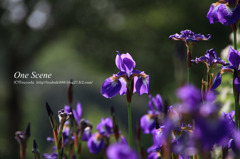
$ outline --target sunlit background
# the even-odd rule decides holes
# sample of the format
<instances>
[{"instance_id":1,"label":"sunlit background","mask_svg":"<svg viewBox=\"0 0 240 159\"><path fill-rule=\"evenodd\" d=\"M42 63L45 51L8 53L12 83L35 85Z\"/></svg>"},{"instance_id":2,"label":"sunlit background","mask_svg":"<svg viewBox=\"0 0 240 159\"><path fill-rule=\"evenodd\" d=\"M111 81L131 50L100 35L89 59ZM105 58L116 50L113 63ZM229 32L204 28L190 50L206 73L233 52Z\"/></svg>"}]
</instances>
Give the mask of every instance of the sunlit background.
<instances>
[{"instance_id":1,"label":"sunlit background","mask_svg":"<svg viewBox=\"0 0 240 159\"><path fill-rule=\"evenodd\" d=\"M58 110L64 107L67 103L67 85L62 84L56 85L25 85L13 84L15 72L28 73L35 71L39 73L52 73L52 80L71 80L92 81L92 84L79 84L73 86L74 95L73 104L74 109L78 101L82 103L83 117L89 120L93 125L95 131L96 124L100 122L101 118L110 116L110 106L113 105L116 111L118 121L123 134L127 136L126 130L127 126L127 109L125 96L117 96L111 99L104 98L100 93L102 82L118 70L115 64L116 51L123 53L129 52L137 63L136 68L150 75L150 93L154 95L158 92L170 104L176 103L175 90L184 83L186 71L186 49L183 43L174 41L168 39L169 35L174 34L186 29L190 29L196 33L211 34L213 38L209 41L198 42L193 51L193 58L205 54L207 49L214 48L219 55L221 50L231 42L227 39L232 29L219 24L210 25L206 17L210 4L215 1L204 0L200 1L158 0L147 1L142 0L39 0L0 0L0 7L0 100L1 104L0 117L0 158L7 158L14 159L19 157L19 147L17 142L14 138L15 131L24 130L29 122L31 123L31 137L28 143L27 158L32 158L31 148L33 139L36 139L41 153L51 153L52 145L47 143L46 138L53 135L45 107L45 102L49 103L56 115ZM137 121L148 109L148 96L144 94L140 97L135 94L132 101L133 126ZM192 66L192 74L191 81L199 87L204 73L204 65ZM151 144L151 139L146 135L142 137L146 141L145 148ZM84 148L84 154L96 159L96 155L89 155L88 150Z\"/></svg>"}]
</instances>

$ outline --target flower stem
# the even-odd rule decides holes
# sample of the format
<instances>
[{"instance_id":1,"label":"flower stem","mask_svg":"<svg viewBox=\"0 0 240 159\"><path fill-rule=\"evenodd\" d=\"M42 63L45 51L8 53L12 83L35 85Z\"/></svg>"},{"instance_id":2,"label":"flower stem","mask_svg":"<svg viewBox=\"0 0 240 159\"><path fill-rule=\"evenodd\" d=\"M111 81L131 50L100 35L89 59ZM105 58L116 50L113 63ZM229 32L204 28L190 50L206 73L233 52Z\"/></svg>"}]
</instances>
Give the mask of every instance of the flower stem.
<instances>
[{"instance_id":1,"label":"flower stem","mask_svg":"<svg viewBox=\"0 0 240 159\"><path fill-rule=\"evenodd\" d=\"M187 47L187 68L188 76L187 81L189 85L190 82L190 71L191 63L191 59L192 49L189 47Z\"/></svg>"},{"instance_id":2,"label":"flower stem","mask_svg":"<svg viewBox=\"0 0 240 159\"><path fill-rule=\"evenodd\" d=\"M233 90L235 101L235 120L236 128L240 128L239 119L239 94L234 85L234 80L236 77L236 73L237 75L236 71L234 71L233 80Z\"/></svg>"},{"instance_id":3,"label":"flower stem","mask_svg":"<svg viewBox=\"0 0 240 159\"><path fill-rule=\"evenodd\" d=\"M237 50L237 31L236 24L232 24L233 36L234 49Z\"/></svg>"},{"instance_id":4,"label":"flower stem","mask_svg":"<svg viewBox=\"0 0 240 159\"><path fill-rule=\"evenodd\" d=\"M188 75L187 82L189 85L190 81L190 68L187 68Z\"/></svg>"},{"instance_id":5,"label":"flower stem","mask_svg":"<svg viewBox=\"0 0 240 159\"><path fill-rule=\"evenodd\" d=\"M128 102L128 128L129 142L130 147L132 147L132 125L131 110L131 103Z\"/></svg>"},{"instance_id":6,"label":"flower stem","mask_svg":"<svg viewBox=\"0 0 240 159\"><path fill-rule=\"evenodd\" d=\"M239 114L239 93L236 89L234 85L234 80L237 76L237 71L234 71L233 76L233 90L235 101L235 120L236 128L240 128L239 119L240 121ZM237 50L237 29L236 24L232 24L233 36L234 49Z\"/></svg>"}]
</instances>

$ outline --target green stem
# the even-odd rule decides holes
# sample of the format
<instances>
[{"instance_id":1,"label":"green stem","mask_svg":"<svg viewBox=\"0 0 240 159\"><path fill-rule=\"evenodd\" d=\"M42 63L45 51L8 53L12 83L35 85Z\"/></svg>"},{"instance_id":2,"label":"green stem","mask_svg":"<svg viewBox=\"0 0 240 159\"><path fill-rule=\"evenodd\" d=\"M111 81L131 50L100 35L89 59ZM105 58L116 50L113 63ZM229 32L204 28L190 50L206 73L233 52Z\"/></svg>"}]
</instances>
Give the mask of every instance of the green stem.
<instances>
[{"instance_id":1,"label":"green stem","mask_svg":"<svg viewBox=\"0 0 240 159\"><path fill-rule=\"evenodd\" d=\"M191 64L191 60L192 48L188 46L187 49L187 67L188 77L188 81L187 81L189 85L190 81L190 72Z\"/></svg>"},{"instance_id":2,"label":"green stem","mask_svg":"<svg viewBox=\"0 0 240 159\"><path fill-rule=\"evenodd\" d=\"M62 136L63 126L62 129L60 125L60 129L58 135L58 142L57 146L58 154L58 159L62 159L62 152L61 154L62 148Z\"/></svg>"},{"instance_id":3,"label":"green stem","mask_svg":"<svg viewBox=\"0 0 240 159\"><path fill-rule=\"evenodd\" d=\"M239 94L234 85L233 83L233 90L235 101L235 120L236 128L240 128L239 119ZM234 84L234 79L237 77L233 75L233 82Z\"/></svg>"},{"instance_id":4,"label":"green stem","mask_svg":"<svg viewBox=\"0 0 240 159\"><path fill-rule=\"evenodd\" d=\"M132 125L131 110L131 103L128 102L128 128L129 142L130 147L134 146L132 144Z\"/></svg>"},{"instance_id":5,"label":"green stem","mask_svg":"<svg viewBox=\"0 0 240 159\"><path fill-rule=\"evenodd\" d=\"M237 128L240 128L239 109L239 93L236 89L234 85L234 80L237 76L237 71L234 71L233 78L233 90L235 101L235 123ZM237 50L237 31L236 24L234 24L232 25L233 33L233 37L234 49Z\"/></svg>"},{"instance_id":6,"label":"green stem","mask_svg":"<svg viewBox=\"0 0 240 159\"><path fill-rule=\"evenodd\" d=\"M236 36L237 32L236 30L233 30L233 37L234 49L237 50L237 34Z\"/></svg>"},{"instance_id":7,"label":"green stem","mask_svg":"<svg viewBox=\"0 0 240 159\"><path fill-rule=\"evenodd\" d=\"M187 82L189 85L190 81L190 68L187 68L188 75Z\"/></svg>"}]
</instances>

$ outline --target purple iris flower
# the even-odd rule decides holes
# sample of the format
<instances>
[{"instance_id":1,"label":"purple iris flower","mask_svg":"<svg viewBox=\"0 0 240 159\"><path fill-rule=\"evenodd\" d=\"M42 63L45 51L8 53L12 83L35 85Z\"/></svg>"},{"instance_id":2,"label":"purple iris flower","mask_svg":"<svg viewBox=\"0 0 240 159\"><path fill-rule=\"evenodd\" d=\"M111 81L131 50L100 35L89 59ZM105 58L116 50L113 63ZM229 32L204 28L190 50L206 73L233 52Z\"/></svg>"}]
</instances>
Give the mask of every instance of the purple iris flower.
<instances>
[{"instance_id":1,"label":"purple iris flower","mask_svg":"<svg viewBox=\"0 0 240 159\"><path fill-rule=\"evenodd\" d=\"M97 129L100 134L106 136L108 136L113 133L113 123L110 117L109 117L105 119L103 118L102 118L100 123L97 125Z\"/></svg>"},{"instance_id":2,"label":"purple iris flower","mask_svg":"<svg viewBox=\"0 0 240 159\"><path fill-rule=\"evenodd\" d=\"M76 108L76 110L73 109L72 112L75 120L76 122L78 126L79 124L81 119L82 113L82 109L81 104L82 103L78 102ZM69 114L71 110L69 109L71 109L70 106L65 105L64 108L64 109L67 114Z\"/></svg>"},{"instance_id":3,"label":"purple iris flower","mask_svg":"<svg viewBox=\"0 0 240 159\"><path fill-rule=\"evenodd\" d=\"M106 152L108 159L138 159L138 157L137 152L136 152L130 148L127 144L117 143L113 143L115 144L111 144L108 148Z\"/></svg>"},{"instance_id":4,"label":"purple iris flower","mask_svg":"<svg viewBox=\"0 0 240 159\"><path fill-rule=\"evenodd\" d=\"M153 138L153 142L155 146L160 147L164 144L166 144L167 140L167 139L169 136L169 134L170 136L172 131L175 127L175 123L171 120L167 119L166 121L165 119L163 126L162 126L159 128L152 131Z\"/></svg>"},{"instance_id":5,"label":"purple iris flower","mask_svg":"<svg viewBox=\"0 0 240 159\"><path fill-rule=\"evenodd\" d=\"M229 52L228 57L229 65L227 66L223 66L220 72L216 77L214 81L213 85L211 89L215 89L216 88L221 84L221 80L222 78L221 74L225 72L238 73L236 72L240 71L239 67L240 63L240 53L236 50L231 47L229 47ZM234 82L235 83L233 83L238 92L240 92L240 76L236 76L238 77L235 77Z\"/></svg>"},{"instance_id":6,"label":"purple iris flower","mask_svg":"<svg viewBox=\"0 0 240 159\"><path fill-rule=\"evenodd\" d=\"M217 57L217 53L213 50L215 49L213 48L209 50L207 50L205 55L195 59L196 60L192 60L192 62L197 63L201 62L206 64L207 68L213 68L218 64L226 65L227 63L224 61L219 57Z\"/></svg>"},{"instance_id":7,"label":"purple iris flower","mask_svg":"<svg viewBox=\"0 0 240 159\"><path fill-rule=\"evenodd\" d=\"M198 141L200 141L204 150L211 150L215 144L222 145L220 146L226 145L227 142L231 135L228 130L229 130L229 126L227 121L222 119L223 118L217 119L211 119L203 118L199 118L195 120L195 126L194 135Z\"/></svg>"},{"instance_id":8,"label":"purple iris flower","mask_svg":"<svg viewBox=\"0 0 240 159\"><path fill-rule=\"evenodd\" d=\"M234 119L235 111L231 111L233 112L227 113L223 112L222 114L222 118L227 122L229 127L228 132L229 135L230 133L231 137L234 133L235 129L235 123Z\"/></svg>"},{"instance_id":9,"label":"purple iris flower","mask_svg":"<svg viewBox=\"0 0 240 159\"><path fill-rule=\"evenodd\" d=\"M224 25L229 26L227 25L231 25L237 22L237 21L240 17L240 5L238 2L238 0L219 0L218 2L214 3L211 5L209 10L207 14L207 17L211 25L212 24L215 22L219 22Z\"/></svg>"},{"instance_id":10,"label":"purple iris flower","mask_svg":"<svg viewBox=\"0 0 240 159\"><path fill-rule=\"evenodd\" d=\"M194 137L193 135L195 134L185 131L183 131L180 136L173 144L173 152L181 155L183 159L184 158L189 158L187 157L192 156L196 154L197 153L197 149L195 143Z\"/></svg>"},{"instance_id":11,"label":"purple iris flower","mask_svg":"<svg viewBox=\"0 0 240 159\"><path fill-rule=\"evenodd\" d=\"M191 46L197 42L199 42L201 40L208 40L212 37L211 36L209 33L207 36L205 36L201 34L196 34L190 30L184 30L179 33L181 34L177 34L177 33L173 35L171 35L170 34L169 39L177 40L181 40L184 41L187 47Z\"/></svg>"},{"instance_id":12,"label":"purple iris flower","mask_svg":"<svg viewBox=\"0 0 240 159\"><path fill-rule=\"evenodd\" d=\"M150 100L149 101L149 109L148 114L143 115L140 120L140 125L144 133L147 134L151 133L151 131L155 128L156 124L156 119L158 114L159 115L162 110L163 106L162 98L161 98L160 94L157 94L156 97L151 97L153 96L149 95ZM154 108L155 105L156 111Z\"/></svg>"},{"instance_id":13,"label":"purple iris flower","mask_svg":"<svg viewBox=\"0 0 240 159\"><path fill-rule=\"evenodd\" d=\"M181 112L184 113L194 113L198 110L202 100L201 95L201 94L200 90L195 87L196 86L190 85L185 85L177 90L177 97L182 100Z\"/></svg>"},{"instance_id":14,"label":"purple iris flower","mask_svg":"<svg viewBox=\"0 0 240 159\"><path fill-rule=\"evenodd\" d=\"M104 139L102 135L98 133L95 133L95 135L94 133L88 141L87 145L90 152L95 154L101 152L103 150L104 146Z\"/></svg>"},{"instance_id":15,"label":"purple iris flower","mask_svg":"<svg viewBox=\"0 0 240 159\"><path fill-rule=\"evenodd\" d=\"M114 75L108 78L104 81L102 86L101 93L104 97L109 98L110 98L118 94L122 95L126 95L128 87L133 84L133 89L130 91L134 92L134 90L139 94L137 95L141 95L144 93L148 94L149 92L149 75L148 75L141 71L137 70L134 69L136 65L136 64L132 57L129 53L124 54L120 54L117 50L117 55L115 61L116 65L118 68L120 72L117 74L112 74Z\"/></svg>"}]
</instances>

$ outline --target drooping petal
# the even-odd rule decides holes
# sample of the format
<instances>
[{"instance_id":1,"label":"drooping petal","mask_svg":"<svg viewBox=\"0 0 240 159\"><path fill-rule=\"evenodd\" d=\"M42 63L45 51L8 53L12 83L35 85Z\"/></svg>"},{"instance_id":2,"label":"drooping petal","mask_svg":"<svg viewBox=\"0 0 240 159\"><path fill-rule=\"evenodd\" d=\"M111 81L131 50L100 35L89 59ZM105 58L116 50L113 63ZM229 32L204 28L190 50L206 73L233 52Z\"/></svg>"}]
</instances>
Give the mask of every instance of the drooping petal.
<instances>
[{"instance_id":1,"label":"drooping petal","mask_svg":"<svg viewBox=\"0 0 240 159\"><path fill-rule=\"evenodd\" d=\"M104 140L102 136L97 133L95 135L94 133L88 141L87 145L90 152L95 154L101 152L103 150L104 146Z\"/></svg>"},{"instance_id":2,"label":"drooping petal","mask_svg":"<svg viewBox=\"0 0 240 159\"><path fill-rule=\"evenodd\" d=\"M82 135L82 141L88 141L91 136L91 129L92 131L91 126L90 128L89 126L85 128Z\"/></svg>"},{"instance_id":3,"label":"drooping petal","mask_svg":"<svg viewBox=\"0 0 240 159\"><path fill-rule=\"evenodd\" d=\"M143 116L142 116L140 120L140 125L144 133L147 134L151 133L151 132L155 127L156 124L155 117L153 114L147 114Z\"/></svg>"},{"instance_id":4,"label":"drooping petal","mask_svg":"<svg viewBox=\"0 0 240 159\"><path fill-rule=\"evenodd\" d=\"M234 81L234 85L237 91L240 92L240 76L239 76L235 78Z\"/></svg>"},{"instance_id":5,"label":"drooping petal","mask_svg":"<svg viewBox=\"0 0 240 159\"><path fill-rule=\"evenodd\" d=\"M236 22L240 17L240 5L238 4L235 6L231 5L227 5L227 3L213 3L210 7L209 11L207 15L207 17L209 20L210 24L213 24L215 22L219 22L223 24L223 25L227 25L227 26L232 24L236 23Z\"/></svg>"},{"instance_id":6,"label":"drooping petal","mask_svg":"<svg viewBox=\"0 0 240 159\"><path fill-rule=\"evenodd\" d=\"M235 70L238 70L240 62L240 54L237 50L233 49L230 45L229 49L228 60L231 66L233 66Z\"/></svg>"},{"instance_id":7,"label":"drooping petal","mask_svg":"<svg viewBox=\"0 0 240 159\"><path fill-rule=\"evenodd\" d=\"M144 93L148 94L149 92L149 75L146 75L146 77L139 77L137 81L136 82L135 88L136 88L137 93L139 96L143 94Z\"/></svg>"},{"instance_id":8,"label":"drooping petal","mask_svg":"<svg viewBox=\"0 0 240 159\"><path fill-rule=\"evenodd\" d=\"M222 77L220 73L218 73L218 74L215 78L212 86L211 89L212 90L216 89L221 83L222 81Z\"/></svg>"},{"instance_id":9,"label":"drooping petal","mask_svg":"<svg viewBox=\"0 0 240 159\"><path fill-rule=\"evenodd\" d=\"M125 95L127 91L127 85L126 81L122 78L119 79L121 83L121 88L119 93L121 94L119 95Z\"/></svg>"},{"instance_id":10,"label":"drooping petal","mask_svg":"<svg viewBox=\"0 0 240 159\"><path fill-rule=\"evenodd\" d=\"M110 98L118 94L118 92L119 94L122 87L122 85L119 79L113 76L108 78L104 81L104 82L102 86L101 93L104 97L109 98Z\"/></svg>"}]
</instances>

